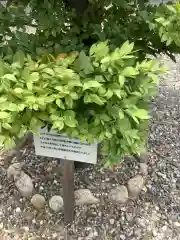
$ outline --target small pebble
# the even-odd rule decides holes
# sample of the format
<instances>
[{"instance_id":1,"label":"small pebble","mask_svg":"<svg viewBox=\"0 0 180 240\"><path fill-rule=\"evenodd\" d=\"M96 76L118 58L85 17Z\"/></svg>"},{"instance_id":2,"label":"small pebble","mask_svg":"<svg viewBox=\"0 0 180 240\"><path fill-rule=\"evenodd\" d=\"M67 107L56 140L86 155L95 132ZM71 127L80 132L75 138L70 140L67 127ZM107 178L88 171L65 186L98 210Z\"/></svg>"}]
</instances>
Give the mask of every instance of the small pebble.
<instances>
[{"instance_id":1,"label":"small pebble","mask_svg":"<svg viewBox=\"0 0 180 240\"><path fill-rule=\"evenodd\" d=\"M25 232L29 232L29 227L28 226L24 226L23 228Z\"/></svg>"},{"instance_id":2,"label":"small pebble","mask_svg":"<svg viewBox=\"0 0 180 240\"><path fill-rule=\"evenodd\" d=\"M39 210L43 208L45 204L45 200L44 196L43 196L39 194L35 194L31 199L31 203L35 208Z\"/></svg>"},{"instance_id":3,"label":"small pebble","mask_svg":"<svg viewBox=\"0 0 180 240\"><path fill-rule=\"evenodd\" d=\"M127 186L121 185L117 187L112 189L111 190L109 194L109 200L113 202L121 204L122 203L126 203L128 199L128 191L126 187Z\"/></svg>"},{"instance_id":4,"label":"small pebble","mask_svg":"<svg viewBox=\"0 0 180 240\"><path fill-rule=\"evenodd\" d=\"M59 212L63 207L63 200L61 196L56 195L52 197L51 198L49 201L49 207L55 212Z\"/></svg>"},{"instance_id":5,"label":"small pebble","mask_svg":"<svg viewBox=\"0 0 180 240\"><path fill-rule=\"evenodd\" d=\"M144 186L144 180L142 176L140 175L136 175L135 177L131 178L128 182L128 186L129 194L131 198L136 198L139 194L143 188Z\"/></svg>"},{"instance_id":6,"label":"small pebble","mask_svg":"<svg viewBox=\"0 0 180 240\"><path fill-rule=\"evenodd\" d=\"M119 236L121 240L126 240L126 236L121 234L120 236Z\"/></svg>"},{"instance_id":7,"label":"small pebble","mask_svg":"<svg viewBox=\"0 0 180 240\"><path fill-rule=\"evenodd\" d=\"M144 176L148 175L148 165L145 163L140 163L140 174L141 172Z\"/></svg>"},{"instance_id":8,"label":"small pebble","mask_svg":"<svg viewBox=\"0 0 180 240\"><path fill-rule=\"evenodd\" d=\"M20 213L21 211L21 210L18 206L16 209L16 213Z\"/></svg>"},{"instance_id":9,"label":"small pebble","mask_svg":"<svg viewBox=\"0 0 180 240\"><path fill-rule=\"evenodd\" d=\"M2 221L0 224L0 229L3 229L4 225Z\"/></svg>"},{"instance_id":10,"label":"small pebble","mask_svg":"<svg viewBox=\"0 0 180 240\"><path fill-rule=\"evenodd\" d=\"M109 220L111 225L113 225L115 222L115 220L113 219L111 219Z\"/></svg>"},{"instance_id":11,"label":"small pebble","mask_svg":"<svg viewBox=\"0 0 180 240\"><path fill-rule=\"evenodd\" d=\"M158 236L157 235L157 231L156 230L152 230L154 231L152 232L154 237Z\"/></svg>"},{"instance_id":12,"label":"small pebble","mask_svg":"<svg viewBox=\"0 0 180 240\"><path fill-rule=\"evenodd\" d=\"M53 233L52 237L53 239L57 238L58 234L57 236L57 233Z\"/></svg>"},{"instance_id":13,"label":"small pebble","mask_svg":"<svg viewBox=\"0 0 180 240\"><path fill-rule=\"evenodd\" d=\"M99 203L99 199L94 196L92 192L88 189L81 189L77 190L74 192L75 196L75 201L77 205L91 205Z\"/></svg>"},{"instance_id":14,"label":"small pebble","mask_svg":"<svg viewBox=\"0 0 180 240\"><path fill-rule=\"evenodd\" d=\"M43 191L44 189L43 185L42 187L41 185L39 188L40 191Z\"/></svg>"},{"instance_id":15,"label":"small pebble","mask_svg":"<svg viewBox=\"0 0 180 240\"><path fill-rule=\"evenodd\" d=\"M180 222L175 222L173 223L175 227L180 227Z\"/></svg>"}]
</instances>

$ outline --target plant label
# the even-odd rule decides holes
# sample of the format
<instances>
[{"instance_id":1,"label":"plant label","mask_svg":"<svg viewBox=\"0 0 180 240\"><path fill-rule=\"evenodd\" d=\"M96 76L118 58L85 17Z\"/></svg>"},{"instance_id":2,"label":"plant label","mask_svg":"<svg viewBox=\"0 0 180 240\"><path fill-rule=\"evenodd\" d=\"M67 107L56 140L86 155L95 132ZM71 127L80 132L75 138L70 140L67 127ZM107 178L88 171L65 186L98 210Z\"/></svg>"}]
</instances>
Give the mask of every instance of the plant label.
<instances>
[{"instance_id":1,"label":"plant label","mask_svg":"<svg viewBox=\"0 0 180 240\"><path fill-rule=\"evenodd\" d=\"M150 3L154 5L158 5L162 3L165 4L169 2L169 0L151 0ZM177 2L174 0L170 1L173 2Z\"/></svg>"},{"instance_id":2,"label":"plant label","mask_svg":"<svg viewBox=\"0 0 180 240\"><path fill-rule=\"evenodd\" d=\"M47 128L39 129L40 135L34 135L34 142L36 155L38 155L69 160L83 162L94 164L97 162L97 143L91 144L87 142L83 143L81 143L79 139L70 138L64 135L59 134L54 130L50 130L49 132Z\"/></svg>"}]
</instances>

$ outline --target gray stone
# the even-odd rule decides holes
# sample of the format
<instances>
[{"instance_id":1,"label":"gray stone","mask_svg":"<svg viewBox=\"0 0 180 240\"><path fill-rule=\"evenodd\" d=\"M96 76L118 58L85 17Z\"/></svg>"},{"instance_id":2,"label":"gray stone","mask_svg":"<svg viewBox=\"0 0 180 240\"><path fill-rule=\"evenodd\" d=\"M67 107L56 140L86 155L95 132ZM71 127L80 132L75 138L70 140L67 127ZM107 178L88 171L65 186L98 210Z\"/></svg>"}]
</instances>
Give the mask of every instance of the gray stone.
<instances>
[{"instance_id":1,"label":"gray stone","mask_svg":"<svg viewBox=\"0 0 180 240\"><path fill-rule=\"evenodd\" d=\"M39 210L43 208L45 204L45 200L44 196L43 196L39 194L35 194L31 199L31 203L35 208Z\"/></svg>"},{"instance_id":2,"label":"gray stone","mask_svg":"<svg viewBox=\"0 0 180 240\"><path fill-rule=\"evenodd\" d=\"M23 197L27 197L31 196L34 189L33 183L31 178L25 173L22 171L21 170L20 176L17 176L16 174L15 181L15 185L20 193Z\"/></svg>"},{"instance_id":3,"label":"gray stone","mask_svg":"<svg viewBox=\"0 0 180 240\"><path fill-rule=\"evenodd\" d=\"M140 173L145 176L148 175L148 165L145 163L140 163Z\"/></svg>"},{"instance_id":4,"label":"gray stone","mask_svg":"<svg viewBox=\"0 0 180 240\"><path fill-rule=\"evenodd\" d=\"M128 199L128 192L127 188L123 185L121 185L115 188L110 191L109 196L110 201L118 203L126 203Z\"/></svg>"},{"instance_id":5,"label":"gray stone","mask_svg":"<svg viewBox=\"0 0 180 240\"><path fill-rule=\"evenodd\" d=\"M64 203L63 202L63 198L61 196L57 195L56 195L52 197L51 198L49 201L49 206L54 212L58 212L62 210Z\"/></svg>"},{"instance_id":6,"label":"gray stone","mask_svg":"<svg viewBox=\"0 0 180 240\"><path fill-rule=\"evenodd\" d=\"M142 229L138 228L134 230L134 235L139 238L141 237L141 230Z\"/></svg>"},{"instance_id":7,"label":"gray stone","mask_svg":"<svg viewBox=\"0 0 180 240\"><path fill-rule=\"evenodd\" d=\"M92 192L88 189L80 189L78 190L77 190L74 192L75 196L75 201L77 205L91 204L95 204L99 203L99 199L93 196Z\"/></svg>"},{"instance_id":8,"label":"gray stone","mask_svg":"<svg viewBox=\"0 0 180 240\"><path fill-rule=\"evenodd\" d=\"M10 178L15 178L19 176L20 176L22 167L24 165L21 163L13 163L15 164L11 164L7 170L7 176L10 180Z\"/></svg>"},{"instance_id":9,"label":"gray stone","mask_svg":"<svg viewBox=\"0 0 180 240\"><path fill-rule=\"evenodd\" d=\"M122 234L119 236L121 240L125 240L126 238L126 236Z\"/></svg>"},{"instance_id":10,"label":"gray stone","mask_svg":"<svg viewBox=\"0 0 180 240\"><path fill-rule=\"evenodd\" d=\"M144 180L142 176L140 175L136 175L136 176L129 180L128 183L129 197L132 198L136 198L139 194L144 186Z\"/></svg>"}]
</instances>

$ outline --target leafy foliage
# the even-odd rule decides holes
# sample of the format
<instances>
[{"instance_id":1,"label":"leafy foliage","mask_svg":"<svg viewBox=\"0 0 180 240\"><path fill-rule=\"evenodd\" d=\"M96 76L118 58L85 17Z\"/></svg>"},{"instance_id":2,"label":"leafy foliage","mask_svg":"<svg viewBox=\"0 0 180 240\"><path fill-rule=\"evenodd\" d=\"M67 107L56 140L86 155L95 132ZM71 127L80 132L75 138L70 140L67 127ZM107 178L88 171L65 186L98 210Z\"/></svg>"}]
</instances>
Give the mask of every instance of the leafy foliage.
<instances>
[{"instance_id":1,"label":"leafy foliage","mask_svg":"<svg viewBox=\"0 0 180 240\"><path fill-rule=\"evenodd\" d=\"M119 156L139 153L146 142L148 121L149 117L148 104L155 92L155 86L158 82L158 74L164 71L156 60L148 60L147 54L157 55L162 52L167 54L173 58L173 53L179 52L179 4L173 4L154 6L147 1L93 0L89 0L88 7L75 11L68 7L66 3L70 1L56 0L45 0L41 1L33 0L15 0L6 5L0 4L0 78L1 82L0 87L0 145L8 147L14 144L14 140L22 136L28 131L37 132L37 128L48 124L54 129L65 133L70 136L79 137L84 140L103 142L103 150L111 156L109 164L119 161Z\"/></svg>"},{"instance_id":2,"label":"leafy foliage","mask_svg":"<svg viewBox=\"0 0 180 240\"><path fill-rule=\"evenodd\" d=\"M130 153L137 153L144 144L145 129L141 127L149 117L148 110L144 107L154 91L154 86L157 82L157 76L155 75L164 71L156 60L143 61L139 63L133 53L133 43L125 42L121 47L111 51L106 41L92 46L88 55L83 51L68 54L64 59L54 60L49 61L43 60L35 61L28 55L23 57L23 52L16 52L11 63L1 60L1 67L0 110L1 145L9 145L16 136L21 137L25 132L29 131L37 133L37 128L50 124L52 128L65 133L73 137L79 137L83 140L104 142L104 151L113 155L121 156Z\"/></svg>"}]
</instances>

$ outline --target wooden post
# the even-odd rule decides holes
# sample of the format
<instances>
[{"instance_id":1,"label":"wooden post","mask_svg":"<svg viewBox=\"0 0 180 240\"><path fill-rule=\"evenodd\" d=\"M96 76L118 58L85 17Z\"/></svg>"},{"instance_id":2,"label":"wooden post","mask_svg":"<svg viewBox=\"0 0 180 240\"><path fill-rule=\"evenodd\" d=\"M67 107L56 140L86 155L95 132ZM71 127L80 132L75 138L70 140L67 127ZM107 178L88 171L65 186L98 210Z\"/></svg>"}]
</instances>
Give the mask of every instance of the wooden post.
<instances>
[{"instance_id":1,"label":"wooden post","mask_svg":"<svg viewBox=\"0 0 180 240\"><path fill-rule=\"evenodd\" d=\"M74 220L74 163L73 161L65 160L62 162L64 163L63 170L63 192L64 210L64 222L67 224L69 224L73 222Z\"/></svg>"}]
</instances>

